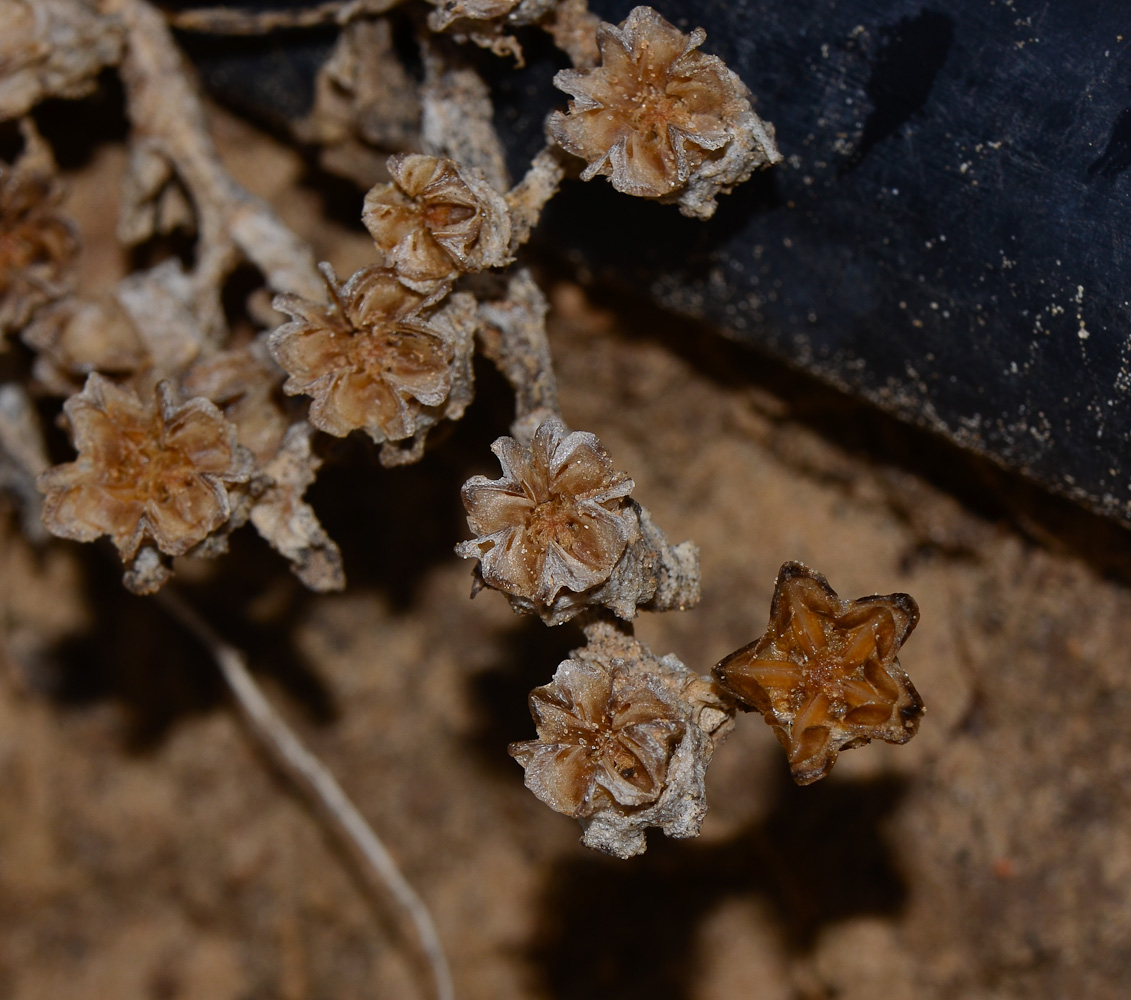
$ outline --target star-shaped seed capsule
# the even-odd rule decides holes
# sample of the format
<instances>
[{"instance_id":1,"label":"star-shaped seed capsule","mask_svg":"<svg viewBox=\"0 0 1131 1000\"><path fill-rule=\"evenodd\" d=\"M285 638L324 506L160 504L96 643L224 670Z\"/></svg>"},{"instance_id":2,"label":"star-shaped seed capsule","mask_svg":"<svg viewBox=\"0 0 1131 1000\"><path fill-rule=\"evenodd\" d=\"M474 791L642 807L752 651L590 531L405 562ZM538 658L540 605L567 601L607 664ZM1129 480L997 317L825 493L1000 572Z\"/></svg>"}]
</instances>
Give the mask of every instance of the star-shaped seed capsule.
<instances>
[{"instance_id":1,"label":"star-shaped seed capsule","mask_svg":"<svg viewBox=\"0 0 1131 1000\"><path fill-rule=\"evenodd\" d=\"M797 562L787 562L778 573L767 630L760 639L723 659L714 669L715 678L743 705L761 711L787 751L793 780L804 786L828 775L840 750L859 747L875 739L904 744L914 735L925 706L895 655L920 619L917 603L907 594L878 595L843 601L822 575Z\"/></svg>"}]
</instances>

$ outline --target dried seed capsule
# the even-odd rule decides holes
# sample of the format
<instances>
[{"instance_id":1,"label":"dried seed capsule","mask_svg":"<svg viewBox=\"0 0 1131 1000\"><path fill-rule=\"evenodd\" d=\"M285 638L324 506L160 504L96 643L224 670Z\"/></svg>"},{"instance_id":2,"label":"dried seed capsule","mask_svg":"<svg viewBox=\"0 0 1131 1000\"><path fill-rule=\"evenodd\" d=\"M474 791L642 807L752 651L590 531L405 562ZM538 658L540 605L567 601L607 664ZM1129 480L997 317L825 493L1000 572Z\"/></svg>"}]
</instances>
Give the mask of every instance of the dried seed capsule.
<instances>
[{"instance_id":1,"label":"dried seed capsule","mask_svg":"<svg viewBox=\"0 0 1131 1000\"><path fill-rule=\"evenodd\" d=\"M57 210L64 194L54 171L54 165L44 143L27 127L24 131L27 147L23 156L12 166L0 164L0 340L6 333L22 329L37 308L61 296L68 289L70 273L78 243L75 226Z\"/></svg>"},{"instance_id":2,"label":"dried seed capsule","mask_svg":"<svg viewBox=\"0 0 1131 1000\"><path fill-rule=\"evenodd\" d=\"M533 690L528 703L538 731L538 739L511 744L509 751L526 769L526 782L539 798L556 811L579 819L615 803L630 809L655 802L665 784L668 760L686 725L675 711L648 690L626 690L622 671L609 672L592 663L570 660L561 662L551 684Z\"/></svg>"},{"instance_id":3,"label":"dried seed capsule","mask_svg":"<svg viewBox=\"0 0 1131 1000\"><path fill-rule=\"evenodd\" d=\"M507 751L524 767L526 787L550 807L581 822L585 845L623 858L645 851L645 829L659 826L669 837L696 837L706 813L704 776L715 749L728 736L733 724L734 706L725 704L712 680L694 674L673 656L657 657L644 645L610 623L597 621L586 626L587 644L560 664L551 683L531 692L529 706L537 727L537 739L511 744Z\"/></svg>"},{"instance_id":4,"label":"dried seed capsule","mask_svg":"<svg viewBox=\"0 0 1131 1000\"><path fill-rule=\"evenodd\" d=\"M327 306L290 295L277 296L275 306L293 319L269 335L268 345L274 359L290 376L282 388L290 395L303 393L313 397L308 419L316 428L339 437L361 428L377 443L387 443L381 457L388 464L415 460L422 452L425 431L442 417L459 418L470 399L472 338L475 322L475 301L465 294L453 295L441 311L425 312L433 298L403 285L392 270L373 266L357 272L341 287L328 264L322 266L332 302ZM412 439L411 449L402 452L387 444Z\"/></svg>"},{"instance_id":5,"label":"dried seed capsule","mask_svg":"<svg viewBox=\"0 0 1131 1000\"><path fill-rule=\"evenodd\" d=\"M509 436L500 438L491 446L502 466L503 478L494 481L478 475L465 483L462 493L469 525L477 537L457 547L459 555L477 558L484 583L543 607L550 606L564 589L579 594L606 581L631 540L638 536L637 524L625 502L635 483L616 469L593 433L569 431L556 416L540 424L528 449Z\"/></svg>"},{"instance_id":6,"label":"dried seed capsule","mask_svg":"<svg viewBox=\"0 0 1131 1000\"><path fill-rule=\"evenodd\" d=\"M410 283L443 281L465 272L509 264L510 221L504 198L493 190L479 171L458 165L454 160L420 154L397 154L386 161L394 183L374 186L366 196L362 219L386 259L386 265Z\"/></svg>"},{"instance_id":7,"label":"dried seed capsule","mask_svg":"<svg viewBox=\"0 0 1131 1000\"><path fill-rule=\"evenodd\" d=\"M650 7L635 7L619 27L603 22L596 33L603 62L592 70L563 70L554 77L555 86L572 96L567 113L555 112L548 121L549 134L565 150L588 161L581 179L607 174L616 190L632 195L680 202L682 213L707 219L715 210L715 197L747 179L755 168L771 165L781 159L774 143L773 126L761 121L751 108L748 88L719 58L696 51L706 37L701 28L685 36Z\"/></svg>"},{"instance_id":8,"label":"dried seed capsule","mask_svg":"<svg viewBox=\"0 0 1131 1000\"><path fill-rule=\"evenodd\" d=\"M143 542L150 541L165 555L182 555L226 522L232 512L226 484L247 482L254 464L249 453L236 444L236 430L211 402L197 398L178 405L167 381L159 384L154 402L144 403L132 392L118 387L99 374L91 374L83 391L64 404L78 458L73 462L51 468L41 475L37 484L45 496L43 522L55 535L87 542L109 534L124 561L133 560Z\"/></svg>"},{"instance_id":9,"label":"dried seed capsule","mask_svg":"<svg viewBox=\"0 0 1131 1000\"><path fill-rule=\"evenodd\" d=\"M794 561L782 566L777 579L767 630L760 639L728 656L713 669L716 678L742 705L761 711L787 751L792 775L797 784L809 784L829 774L840 750L864 745L874 739L903 744L914 736L925 708L915 688L900 665L896 654L919 620L918 604L907 594L878 595L842 601L823 576Z\"/></svg>"},{"instance_id":10,"label":"dried seed capsule","mask_svg":"<svg viewBox=\"0 0 1131 1000\"><path fill-rule=\"evenodd\" d=\"M605 607L626 621L635 617L641 607L653 610L685 609L699 602L698 550L691 541L672 546L646 510L629 497L634 482L615 468L594 434L569 431L558 417L551 417L539 425L528 448L510 436L498 439L491 447L502 464L503 477L497 481L476 475L465 484L462 493L470 527L477 537L456 546L457 555L478 560L478 581L504 592L516 612L537 614L547 625L563 624L587 608Z\"/></svg>"}]
</instances>

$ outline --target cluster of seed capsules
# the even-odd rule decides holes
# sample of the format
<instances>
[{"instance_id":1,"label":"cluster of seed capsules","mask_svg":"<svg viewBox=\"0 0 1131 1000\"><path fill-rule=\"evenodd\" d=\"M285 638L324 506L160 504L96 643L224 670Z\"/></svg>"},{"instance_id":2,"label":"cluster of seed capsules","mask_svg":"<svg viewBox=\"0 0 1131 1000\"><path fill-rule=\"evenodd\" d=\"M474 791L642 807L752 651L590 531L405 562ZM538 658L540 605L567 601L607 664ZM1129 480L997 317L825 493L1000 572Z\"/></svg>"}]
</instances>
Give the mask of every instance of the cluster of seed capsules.
<instances>
[{"instance_id":1,"label":"cluster of seed capsules","mask_svg":"<svg viewBox=\"0 0 1131 1000\"><path fill-rule=\"evenodd\" d=\"M373 440L386 467L419 461L432 427L461 417L473 399L472 355L478 349L499 366L517 391L517 421L494 445L502 478L473 477L462 490L472 536L456 552L475 561L476 586L500 590L517 610L554 625L579 617L588 639L529 700L538 738L510 746L531 790L551 807L581 821L586 844L622 857L641 852L649 826L681 838L696 835L706 810L703 773L741 708L760 711L782 740L795 780L806 784L827 774L840 750L878 739L901 743L913 736L923 706L895 656L919 616L906 594L842 601L821 575L790 562L778 577L769 628L760 640L720 662L712 676L694 674L672 656L658 657L632 636L630 623L640 610L687 609L699 600L699 566L694 544L672 545L631 493L634 486L590 432L572 431L560 419L543 323L547 305L527 271L491 278L512 264L538 213L566 174L607 178L618 191L675 205L687 216L709 218L719 196L779 159L772 127L753 113L748 89L717 57L700 52L703 30L682 33L649 7L636 7L620 25L601 23L576 4L466 1L434 4L430 28L507 51L508 25L541 24L570 53L575 65L554 79L571 100L547 119L548 148L521 183L498 191L482 169L438 153L396 153L385 163L389 179L367 192L361 217L373 240L373 263L342 281L323 263L324 297L280 293L272 305L290 321L245 336L219 335L197 311L198 275L174 259L131 275L105 294L84 298L71 290L78 232L61 213L62 194L49 149L25 118L23 155L0 173L0 336L17 332L35 353L32 372L40 392L60 397L77 457L39 474L44 523L54 535L85 542L108 536L124 564L126 586L146 594L166 584L174 557L224 552L230 532L250 521L314 590L343 587L340 553L302 497L319 469L315 432L342 438L359 430ZM0 59L0 76L27 68ZM72 0L52 0L53 13Z\"/></svg>"}]
</instances>

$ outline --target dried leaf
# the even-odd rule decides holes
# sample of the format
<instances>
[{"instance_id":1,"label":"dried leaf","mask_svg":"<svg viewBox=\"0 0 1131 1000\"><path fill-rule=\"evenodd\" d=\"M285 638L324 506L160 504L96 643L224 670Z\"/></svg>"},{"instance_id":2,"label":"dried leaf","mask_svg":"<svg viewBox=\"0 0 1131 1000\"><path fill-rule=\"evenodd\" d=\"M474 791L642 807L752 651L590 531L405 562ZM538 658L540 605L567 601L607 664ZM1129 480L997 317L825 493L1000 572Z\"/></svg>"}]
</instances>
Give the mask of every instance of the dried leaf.
<instances>
[{"instance_id":1,"label":"dried leaf","mask_svg":"<svg viewBox=\"0 0 1131 1000\"><path fill-rule=\"evenodd\" d=\"M98 0L0 0L0 121L18 118L49 97L74 98L84 96L94 88L98 74L105 66L117 63L121 56L124 38L123 26L118 19L101 13Z\"/></svg>"}]
</instances>

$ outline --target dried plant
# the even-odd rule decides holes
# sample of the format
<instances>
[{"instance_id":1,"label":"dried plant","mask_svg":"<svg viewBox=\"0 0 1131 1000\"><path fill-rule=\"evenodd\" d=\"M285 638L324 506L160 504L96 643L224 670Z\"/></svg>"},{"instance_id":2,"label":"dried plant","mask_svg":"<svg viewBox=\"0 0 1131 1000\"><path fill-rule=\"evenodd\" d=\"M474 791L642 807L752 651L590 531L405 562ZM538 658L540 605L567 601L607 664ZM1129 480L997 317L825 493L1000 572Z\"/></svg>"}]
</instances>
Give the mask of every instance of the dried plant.
<instances>
[{"instance_id":1,"label":"dried plant","mask_svg":"<svg viewBox=\"0 0 1131 1000\"><path fill-rule=\"evenodd\" d=\"M232 511L227 486L249 480L253 457L237 443L236 430L212 403L200 398L178 403L168 382L159 383L153 403L143 401L94 372L82 392L67 401L64 408L78 456L76 461L47 470L38 482L45 495L44 520L49 530L58 536L87 542L108 534L125 562L134 560L143 542L151 541L164 555L182 555L226 522Z\"/></svg>"},{"instance_id":2,"label":"dried plant","mask_svg":"<svg viewBox=\"0 0 1131 1000\"><path fill-rule=\"evenodd\" d=\"M0 164L0 350L4 344L5 335L24 326L37 308L62 296L69 290L71 269L77 248L77 229L59 210L64 191L56 175L50 151L27 119L22 125L26 149L13 165Z\"/></svg>"},{"instance_id":3,"label":"dried plant","mask_svg":"<svg viewBox=\"0 0 1131 1000\"><path fill-rule=\"evenodd\" d=\"M491 188L481 173L473 168L462 168L453 160L419 154L397 154L388 159L387 166L394 183L374 186L365 197L362 219L387 263L403 281L424 292L428 283L450 280L460 274L509 264L510 223L505 199Z\"/></svg>"},{"instance_id":4,"label":"dried plant","mask_svg":"<svg viewBox=\"0 0 1131 1000\"><path fill-rule=\"evenodd\" d=\"M366 433L388 467L422 459L431 428L460 418L473 400L472 354L494 363L514 391L514 423L493 445L503 475L471 477L462 491L472 535L455 550L474 561L475 590L497 588L513 607L552 626L576 617L587 639L529 699L538 736L509 747L535 796L582 824L584 844L623 858L642 852L648 827L675 837L696 836L706 811L704 774L741 707L761 710L783 741L795 780L805 784L827 775L839 751L876 738L902 743L914 735L923 705L895 656L919 616L906 594L842 601L820 575L792 562L781 570L765 635L702 676L634 639L631 622L640 612L691 608L700 599L698 551L691 541L672 546L593 433L565 426L545 323L547 301L527 267L491 276L517 259L574 158L584 159L583 179L607 175L617 191L676 204L685 215L709 218L719 195L782 158L745 85L717 57L702 53L703 30L682 33L649 7L636 7L619 26L600 23L581 0L435 0L428 12L391 0L355 0L293 11L190 11L168 16L190 31L255 32L337 22L342 35L316 83L316 105L299 132L321 148L323 164L367 185L361 217L373 238L372 262L341 282L261 199L237 185L215 154L202 101L163 14L144 0L0 0L0 120L20 120L26 146L20 160L0 172L0 333L15 332L35 355L24 376L0 385L0 482L55 535L83 542L108 535L125 565L125 585L148 594L169 582L172 556L211 556L225 550L229 533L250 522L314 591L344 587L341 554L303 498L324 463L318 434ZM118 238L130 247L177 228L194 238L190 264L170 257L107 288L71 290L77 233L66 217L50 151L25 116L44 99L88 94L107 65L117 68L131 125ZM427 951L440 997L451 997L450 978L428 914L343 792L276 718L235 655L171 595L167 605L213 651L249 719L299 784L314 795L411 916ZM522 59L513 27L544 30L573 63L554 82L573 99L547 119L548 144L512 186L487 84L457 43L465 41ZM31 393L59 396L78 456L50 469ZM256 328L232 327L222 294L242 264L258 270L264 284L241 305ZM398 61L391 18L401 17L418 31L423 80Z\"/></svg>"},{"instance_id":5,"label":"dried plant","mask_svg":"<svg viewBox=\"0 0 1131 1000\"><path fill-rule=\"evenodd\" d=\"M787 752L794 781L806 785L828 775L840 750L862 746L874 739L903 744L914 736L925 706L897 659L897 652L920 620L916 602L906 593L842 600L822 575L797 562L783 564L777 579L767 629L760 639L728 656L713 669L717 679L744 707L758 709L774 729Z\"/></svg>"},{"instance_id":6,"label":"dried plant","mask_svg":"<svg viewBox=\"0 0 1131 1000\"><path fill-rule=\"evenodd\" d=\"M595 436L586 432L568 432L561 420L552 417L538 428L528 449L509 436L498 439L492 447L502 466L503 478L493 481L478 476L464 484L463 493L469 524L478 537L457 549L462 556L479 558L479 571L484 583L543 608L550 607L564 588L578 595L607 581L629 542L639 537L638 526L625 502L635 483L616 469Z\"/></svg>"},{"instance_id":7,"label":"dried plant","mask_svg":"<svg viewBox=\"0 0 1131 1000\"><path fill-rule=\"evenodd\" d=\"M575 818L587 818L600 810L618 807L633 808L654 803L666 785L669 759L687 727L678 713L643 686L632 686L626 671L619 666L610 671L591 663L568 659L560 664L550 685L535 689L530 696L530 708L538 729L538 739L511 744L507 751L525 768L527 786L552 809Z\"/></svg>"},{"instance_id":8,"label":"dried plant","mask_svg":"<svg viewBox=\"0 0 1131 1000\"><path fill-rule=\"evenodd\" d=\"M624 620L634 618L640 605L656 611L698 603L698 552L690 542L672 548L642 506L627 498L634 484L626 475L617 471L593 434L569 431L556 415L539 425L528 448L509 436L498 440L491 446L502 466L503 478L493 481L478 475L467 482L462 490L470 528L477 537L456 547L459 556L478 559L477 581L505 593L516 611L538 614L549 626L563 623L589 607L605 607Z\"/></svg>"},{"instance_id":9,"label":"dried plant","mask_svg":"<svg viewBox=\"0 0 1131 1000\"><path fill-rule=\"evenodd\" d=\"M559 665L551 683L530 693L530 709L537 726L538 739L510 744L509 753L524 767L526 786L551 808L581 821L586 845L624 858L645 851L645 829L656 826L676 839L696 836L706 812L704 776L714 750L730 732L735 711L708 678L695 675L673 656L660 658L620 629L596 619L586 624L587 645Z\"/></svg>"},{"instance_id":10,"label":"dried plant","mask_svg":"<svg viewBox=\"0 0 1131 1000\"><path fill-rule=\"evenodd\" d=\"M327 306L290 295L276 298L275 307L293 317L292 321L276 330L267 341L273 357L289 376L282 389L289 394L305 394L313 397L308 420L319 430L340 437L362 428L377 444L385 444L381 460L389 465L416 460L422 455L426 430L443 417L459 419L473 394L470 360L475 319L474 301L465 295L453 295L442 309L429 310L443 290L435 285L430 295L415 291L400 281L395 271L382 267L365 268L340 286L328 264L323 267L331 301ZM412 442L407 448L395 446L406 439Z\"/></svg>"},{"instance_id":11,"label":"dried plant","mask_svg":"<svg viewBox=\"0 0 1131 1000\"><path fill-rule=\"evenodd\" d=\"M769 166L781 159L775 145L773 128L760 120L751 108L749 90L718 58L697 51L707 36L700 28L686 36L649 7L635 7L620 26L602 23L597 32L602 64L592 69L559 71L553 83L572 97L568 113L555 112L548 121L548 132L564 150L587 161L582 180L605 174L617 190L630 195L679 202L683 214L708 219L715 211L715 197L747 179L756 168Z\"/></svg>"}]
</instances>

